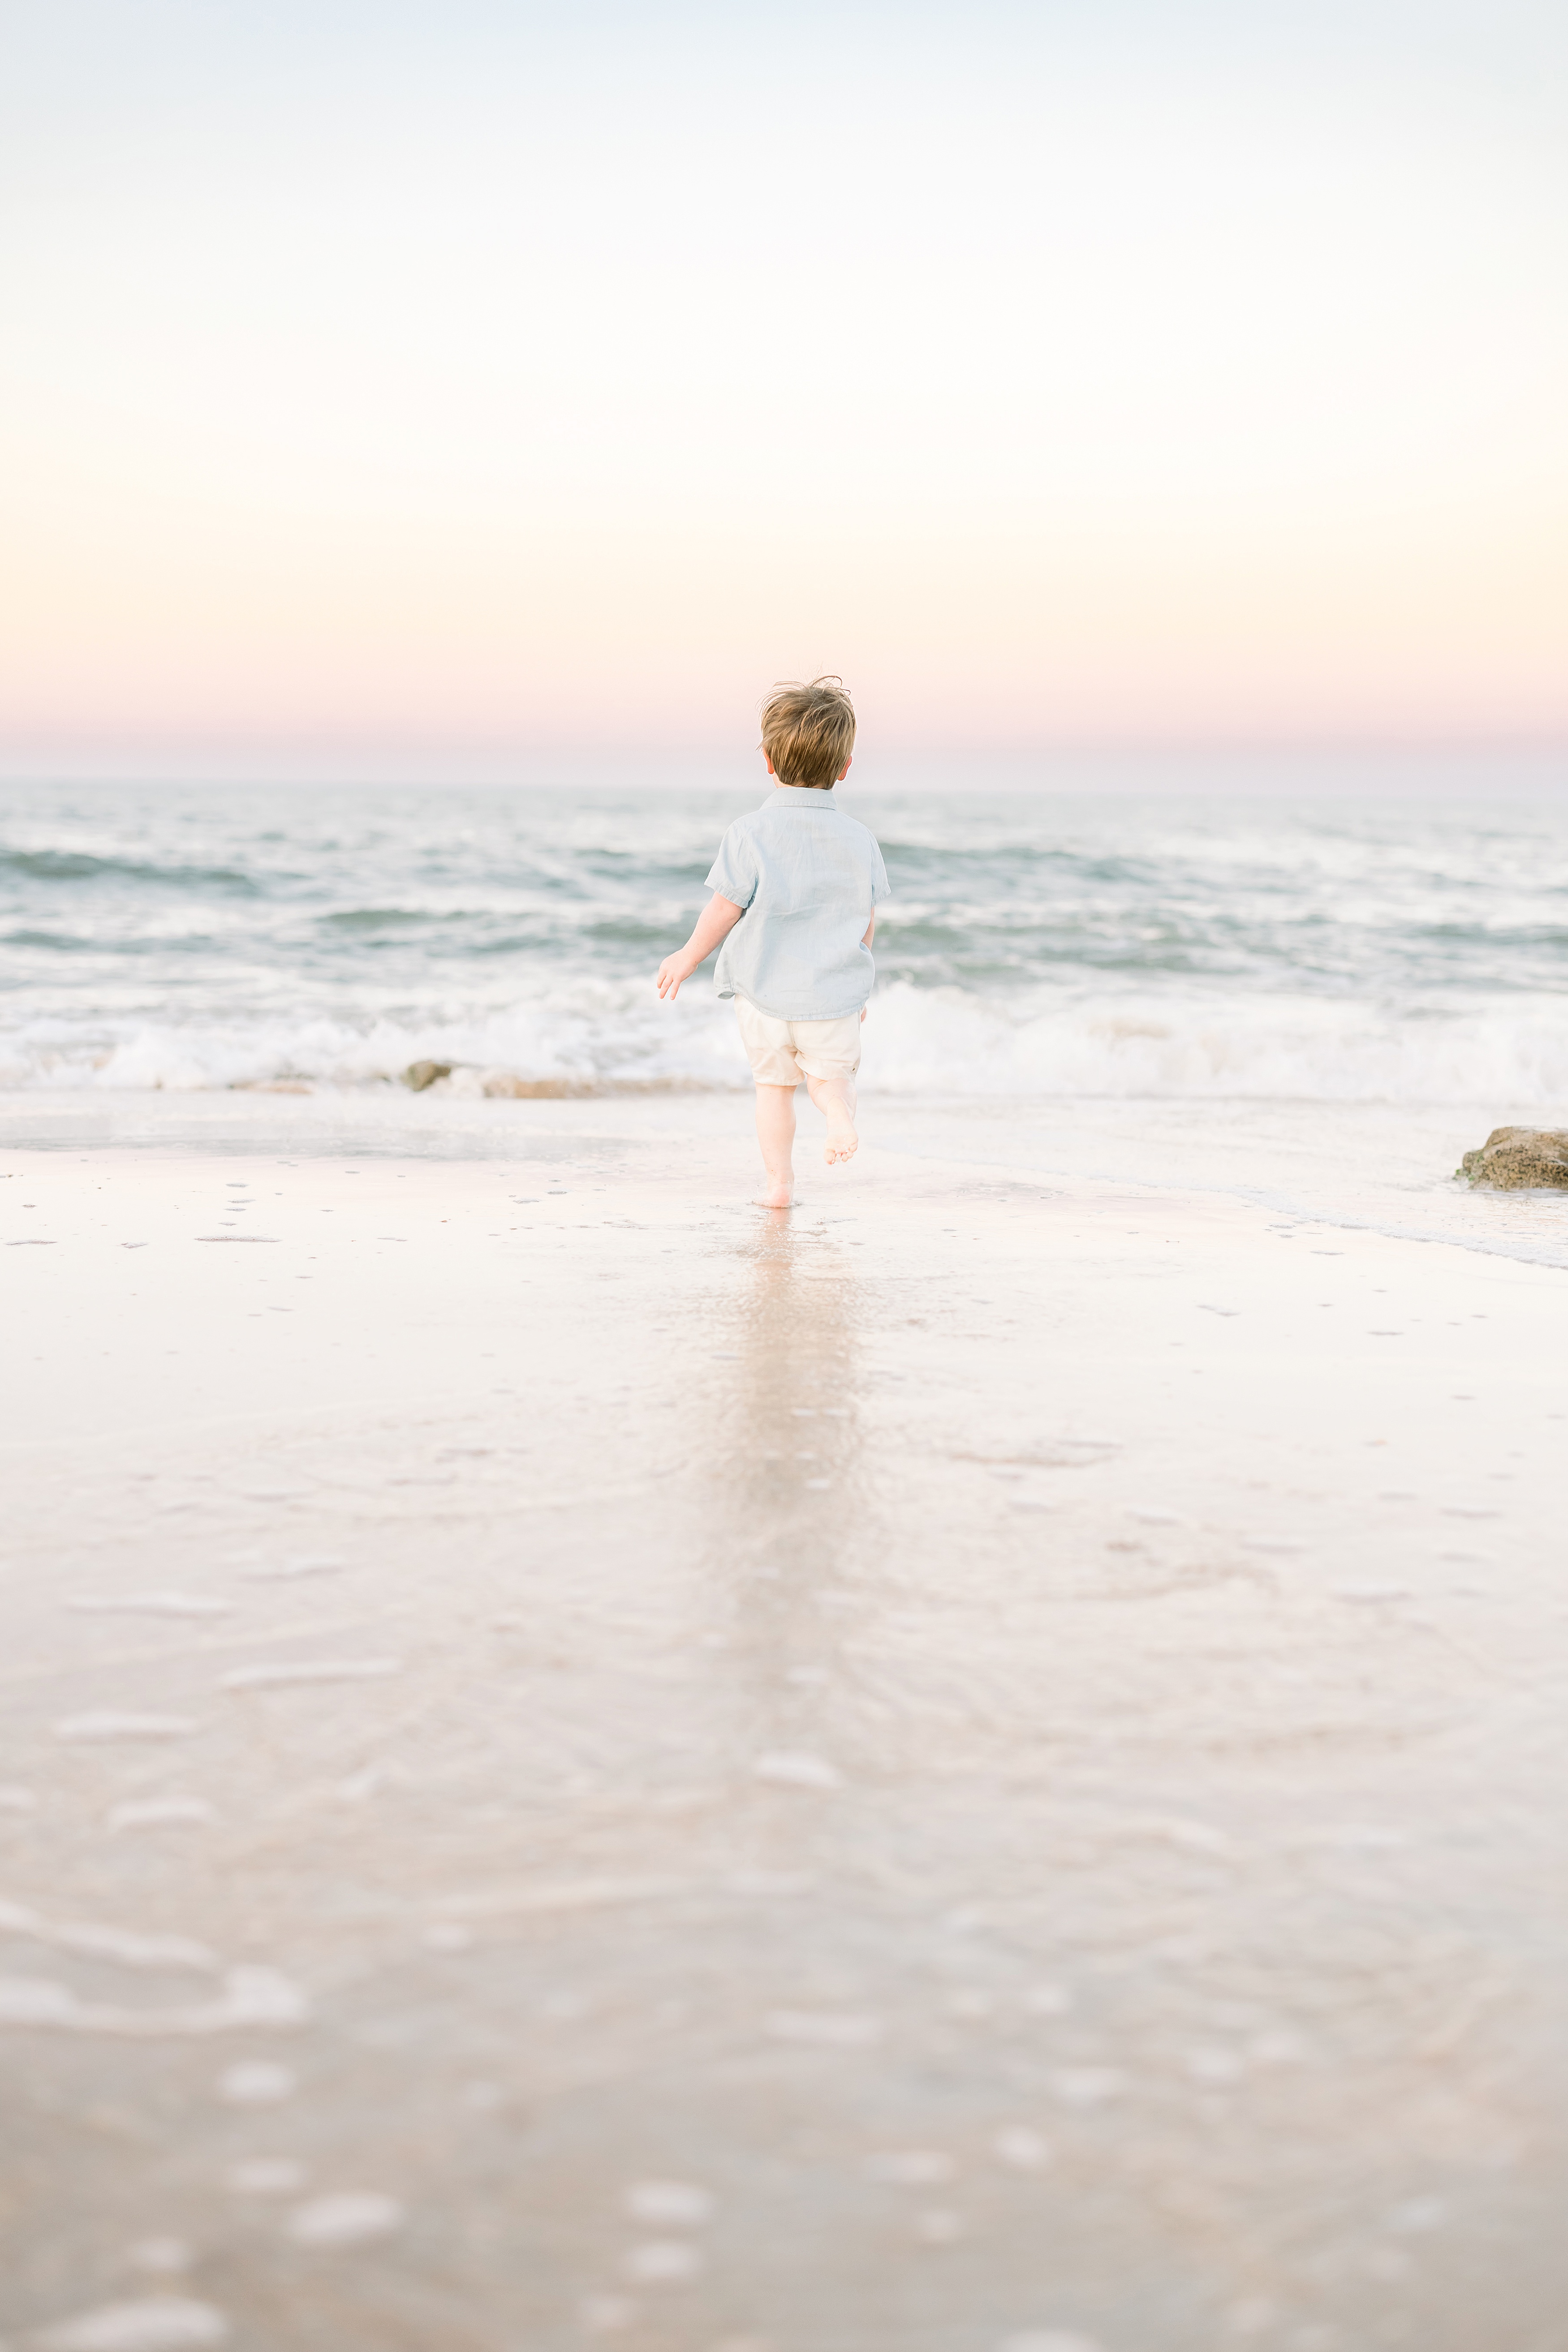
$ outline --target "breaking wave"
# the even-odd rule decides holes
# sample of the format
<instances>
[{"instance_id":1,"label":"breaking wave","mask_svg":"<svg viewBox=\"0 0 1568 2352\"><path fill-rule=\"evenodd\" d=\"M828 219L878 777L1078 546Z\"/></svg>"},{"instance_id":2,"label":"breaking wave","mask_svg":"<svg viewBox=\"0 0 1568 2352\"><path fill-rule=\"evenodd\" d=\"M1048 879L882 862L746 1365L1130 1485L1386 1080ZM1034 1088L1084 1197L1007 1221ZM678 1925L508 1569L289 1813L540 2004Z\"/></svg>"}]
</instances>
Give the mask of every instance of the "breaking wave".
<instances>
[{"instance_id":1,"label":"breaking wave","mask_svg":"<svg viewBox=\"0 0 1568 2352\"><path fill-rule=\"evenodd\" d=\"M436 1064L443 1088L539 1092L740 1087L747 1078L731 1013L700 974L671 1006L656 999L652 968L689 930L718 834L757 793L337 793L16 790L0 812L0 1087L52 1089L363 1088L396 1085L415 1063ZM1494 1103L1509 1114L1568 1110L1568 836L1559 803L1275 806L1255 803L1082 801L977 793L857 801L882 839L895 894L878 920L879 987L866 1034L865 1085L897 1094Z\"/></svg>"}]
</instances>

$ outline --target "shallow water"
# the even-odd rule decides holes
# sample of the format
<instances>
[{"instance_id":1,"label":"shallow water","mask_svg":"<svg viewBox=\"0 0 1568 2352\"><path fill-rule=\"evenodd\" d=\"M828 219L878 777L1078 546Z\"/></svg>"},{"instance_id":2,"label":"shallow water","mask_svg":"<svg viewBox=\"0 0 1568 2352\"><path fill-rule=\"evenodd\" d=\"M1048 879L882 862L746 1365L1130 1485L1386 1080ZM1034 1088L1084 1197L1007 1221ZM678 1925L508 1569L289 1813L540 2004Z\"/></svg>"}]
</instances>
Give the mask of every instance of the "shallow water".
<instances>
[{"instance_id":1,"label":"shallow water","mask_svg":"<svg viewBox=\"0 0 1568 2352\"><path fill-rule=\"evenodd\" d=\"M891 1149L785 1221L747 1211L743 1106L509 1104L482 1159L456 1102L405 1108L459 1132L458 1158L240 1153L241 1127L320 1108L225 1100L227 1155L13 1155L51 1244L5 1261L30 1348L7 1396L0 2021L9 2131L0 2310L19 2341L309 2351L945 2352L1563 2352L1564 1859L1557 1810L1568 1652L1557 1563L1560 1273L1451 1237L1396 1238L1332 1219L1331 1168L1290 1218L1215 1184L1212 1135L1114 1123L1079 1146L1148 1161L1100 1178L977 1150L973 1118L910 1110ZM1376 1153L1381 1114L1342 1112L1338 1169ZM268 1249L202 1244L265 1207Z\"/></svg>"}]
</instances>

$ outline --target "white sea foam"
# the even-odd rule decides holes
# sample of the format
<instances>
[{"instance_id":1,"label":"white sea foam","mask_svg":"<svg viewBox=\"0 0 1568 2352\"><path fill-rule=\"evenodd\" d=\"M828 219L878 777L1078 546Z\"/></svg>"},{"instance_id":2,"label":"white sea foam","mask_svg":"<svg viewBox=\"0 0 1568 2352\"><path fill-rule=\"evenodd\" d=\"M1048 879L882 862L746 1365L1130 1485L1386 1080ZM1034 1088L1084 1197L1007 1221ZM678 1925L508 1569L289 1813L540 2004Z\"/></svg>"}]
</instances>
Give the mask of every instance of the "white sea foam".
<instances>
[{"instance_id":1,"label":"white sea foam","mask_svg":"<svg viewBox=\"0 0 1568 2352\"><path fill-rule=\"evenodd\" d=\"M1305 1100L1437 1104L1502 1100L1521 1112L1548 1111L1568 1099L1568 1038L1560 999L1549 996L1484 1005L1390 1005L1233 989L1211 993L1171 983L1132 994L1022 987L1002 999L892 980L878 993L866 1031L863 1086L869 1094L1088 1098ZM593 1008L541 1002L473 1024L402 1028L385 1021L363 1033L342 1024L276 1022L240 1028L144 1029L108 1055L12 1055L0 1066L0 1083L128 1091L197 1091L272 1083L284 1075L325 1089L386 1086L420 1059L458 1065L438 1090L471 1097L505 1093L511 1079L569 1092L742 1087L748 1081L728 1004L700 1001L660 1031L630 986Z\"/></svg>"}]
</instances>

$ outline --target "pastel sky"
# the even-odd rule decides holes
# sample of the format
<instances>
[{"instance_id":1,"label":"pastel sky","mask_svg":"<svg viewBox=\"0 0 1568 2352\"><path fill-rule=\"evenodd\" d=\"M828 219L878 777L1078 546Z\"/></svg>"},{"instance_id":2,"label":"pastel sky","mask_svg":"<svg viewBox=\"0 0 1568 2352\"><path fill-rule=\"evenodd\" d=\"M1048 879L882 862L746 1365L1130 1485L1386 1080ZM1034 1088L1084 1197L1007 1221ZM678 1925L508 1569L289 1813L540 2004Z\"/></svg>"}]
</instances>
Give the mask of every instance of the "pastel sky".
<instances>
[{"instance_id":1,"label":"pastel sky","mask_svg":"<svg viewBox=\"0 0 1568 2352\"><path fill-rule=\"evenodd\" d=\"M752 740L757 698L774 677L839 670L883 747L1016 751L1062 744L1568 740L1568 11L1523 0L1043 0L834 6L564 0L550 7L437 0L0 0L0 763L7 772L479 774L566 752L704 754Z\"/></svg>"}]
</instances>

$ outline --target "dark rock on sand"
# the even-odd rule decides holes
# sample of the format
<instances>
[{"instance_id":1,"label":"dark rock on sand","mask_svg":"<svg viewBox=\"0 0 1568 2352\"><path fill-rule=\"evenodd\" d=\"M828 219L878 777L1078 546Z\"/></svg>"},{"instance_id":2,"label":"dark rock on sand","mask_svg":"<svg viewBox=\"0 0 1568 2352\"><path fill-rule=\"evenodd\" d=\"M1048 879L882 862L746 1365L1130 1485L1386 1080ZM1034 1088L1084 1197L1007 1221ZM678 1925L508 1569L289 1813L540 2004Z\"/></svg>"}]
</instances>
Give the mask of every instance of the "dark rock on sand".
<instances>
[{"instance_id":1,"label":"dark rock on sand","mask_svg":"<svg viewBox=\"0 0 1568 2352\"><path fill-rule=\"evenodd\" d=\"M403 1082L414 1091L424 1091L437 1080L450 1076L454 1065L426 1059L414 1062L402 1073Z\"/></svg>"},{"instance_id":2,"label":"dark rock on sand","mask_svg":"<svg viewBox=\"0 0 1568 2352\"><path fill-rule=\"evenodd\" d=\"M1482 1148L1466 1152L1456 1176L1467 1177L1472 1185L1484 1184L1502 1189L1552 1187L1568 1190L1568 1130L1542 1130L1521 1127L1500 1127L1493 1130Z\"/></svg>"}]
</instances>

